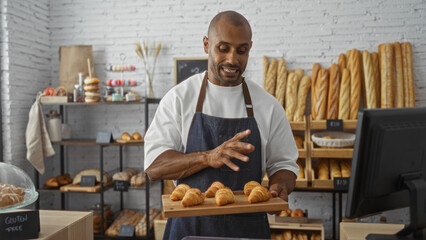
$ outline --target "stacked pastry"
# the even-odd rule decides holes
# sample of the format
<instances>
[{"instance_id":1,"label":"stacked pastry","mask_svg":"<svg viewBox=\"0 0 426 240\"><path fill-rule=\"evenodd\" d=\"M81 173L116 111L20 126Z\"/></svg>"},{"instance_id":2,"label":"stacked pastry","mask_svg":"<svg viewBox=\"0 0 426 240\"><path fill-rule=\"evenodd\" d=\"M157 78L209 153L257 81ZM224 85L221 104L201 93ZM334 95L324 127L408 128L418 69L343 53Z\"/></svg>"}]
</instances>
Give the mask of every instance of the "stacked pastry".
<instances>
[{"instance_id":1,"label":"stacked pastry","mask_svg":"<svg viewBox=\"0 0 426 240\"><path fill-rule=\"evenodd\" d=\"M343 159L339 160L335 159L326 159L320 158L318 164L317 179L322 180L327 180L331 179L332 180L336 177L350 177L351 165L351 160L347 159Z\"/></svg>"},{"instance_id":2,"label":"stacked pastry","mask_svg":"<svg viewBox=\"0 0 426 240\"><path fill-rule=\"evenodd\" d=\"M97 78L91 77L93 78L87 77L84 81L84 86L85 102L87 103L91 103L98 102L100 101L99 84L99 79Z\"/></svg>"},{"instance_id":3,"label":"stacked pastry","mask_svg":"<svg viewBox=\"0 0 426 240\"><path fill-rule=\"evenodd\" d=\"M23 188L10 184L4 184L0 183L0 208L11 206L21 203L24 199L25 191Z\"/></svg>"},{"instance_id":4,"label":"stacked pastry","mask_svg":"<svg viewBox=\"0 0 426 240\"><path fill-rule=\"evenodd\" d=\"M305 114L307 96L311 86L311 79L309 76L305 76L302 69L298 68L293 72L287 69L285 60L282 57L279 62L276 58L272 58L270 64L266 55L263 58L263 73L264 75L263 88L272 95L275 96L282 106L285 107L286 113L288 120L298 122L303 121L303 117Z\"/></svg>"}]
</instances>

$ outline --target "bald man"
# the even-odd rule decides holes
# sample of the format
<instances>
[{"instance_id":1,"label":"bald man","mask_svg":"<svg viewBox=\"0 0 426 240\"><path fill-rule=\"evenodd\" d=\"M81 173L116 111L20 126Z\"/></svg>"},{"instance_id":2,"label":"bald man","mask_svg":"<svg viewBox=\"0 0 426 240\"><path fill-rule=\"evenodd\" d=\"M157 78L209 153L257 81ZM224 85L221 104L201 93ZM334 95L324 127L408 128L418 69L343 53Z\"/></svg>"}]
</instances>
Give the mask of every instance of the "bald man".
<instances>
[{"instance_id":1,"label":"bald man","mask_svg":"<svg viewBox=\"0 0 426 240\"><path fill-rule=\"evenodd\" d=\"M252 43L252 33L250 25L245 17L235 11L226 11L218 14L211 20L207 35L203 39L204 50L208 56L208 71L192 76L169 91L160 102L157 111L145 137L145 170L151 180L169 179L176 180L176 184L184 183L205 192L214 181L219 181L233 190L241 190L248 181L261 181L266 171L269 177L269 190L273 196L278 196L286 201L294 188L298 170L297 163L298 151L284 110L277 100L254 82L244 78L242 75L246 68ZM271 237L266 212L177 218L168 218L164 239L181 239L186 236L202 236L258 238L267 239Z\"/></svg>"}]
</instances>

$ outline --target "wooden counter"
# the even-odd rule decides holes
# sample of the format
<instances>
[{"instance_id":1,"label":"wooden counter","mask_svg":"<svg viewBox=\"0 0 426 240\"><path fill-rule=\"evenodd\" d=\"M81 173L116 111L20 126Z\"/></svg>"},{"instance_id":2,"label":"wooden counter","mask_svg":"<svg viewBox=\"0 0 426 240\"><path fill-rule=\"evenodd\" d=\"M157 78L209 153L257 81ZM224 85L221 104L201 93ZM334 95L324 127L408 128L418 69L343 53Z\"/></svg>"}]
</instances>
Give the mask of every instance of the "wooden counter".
<instances>
[{"instance_id":1,"label":"wooden counter","mask_svg":"<svg viewBox=\"0 0 426 240\"><path fill-rule=\"evenodd\" d=\"M404 228L404 224L393 224L371 223L360 223L340 222L340 240L362 240L366 239L367 235L372 233L379 234L394 234Z\"/></svg>"},{"instance_id":2,"label":"wooden counter","mask_svg":"<svg viewBox=\"0 0 426 240\"><path fill-rule=\"evenodd\" d=\"M54 240L58 239L65 240L80 240L93 239L93 216L91 212L71 211L43 210L40 210L40 233L37 239L50 240Z\"/></svg>"}]
</instances>

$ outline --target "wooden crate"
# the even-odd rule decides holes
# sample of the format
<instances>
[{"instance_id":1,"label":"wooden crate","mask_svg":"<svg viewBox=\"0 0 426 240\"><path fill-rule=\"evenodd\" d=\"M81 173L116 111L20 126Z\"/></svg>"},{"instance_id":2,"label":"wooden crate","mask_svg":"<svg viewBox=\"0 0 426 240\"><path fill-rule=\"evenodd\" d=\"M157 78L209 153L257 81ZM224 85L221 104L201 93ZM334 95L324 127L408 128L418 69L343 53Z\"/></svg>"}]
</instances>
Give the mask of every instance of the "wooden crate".
<instances>
[{"instance_id":1,"label":"wooden crate","mask_svg":"<svg viewBox=\"0 0 426 240\"><path fill-rule=\"evenodd\" d=\"M299 232L304 232L308 234L309 235L313 233L318 233L321 235L321 239L325 239L324 236L324 227L321 220L319 219L308 219L308 223L290 223L278 222L275 220L275 216L270 216L269 219L270 226L271 230L271 232L275 230L289 230Z\"/></svg>"},{"instance_id":2,"label":"wooden crate","mask_svg":"<svg viewBox=\"0 0 426 240\"><path fill-rule=\"evenodd\" d=\"M167 218L164 218L162 215L164 214L159 214L154 220L154 234L155 240L159 240L163 239L163 237L167 221Z\"/></svg>"}]
</instances>

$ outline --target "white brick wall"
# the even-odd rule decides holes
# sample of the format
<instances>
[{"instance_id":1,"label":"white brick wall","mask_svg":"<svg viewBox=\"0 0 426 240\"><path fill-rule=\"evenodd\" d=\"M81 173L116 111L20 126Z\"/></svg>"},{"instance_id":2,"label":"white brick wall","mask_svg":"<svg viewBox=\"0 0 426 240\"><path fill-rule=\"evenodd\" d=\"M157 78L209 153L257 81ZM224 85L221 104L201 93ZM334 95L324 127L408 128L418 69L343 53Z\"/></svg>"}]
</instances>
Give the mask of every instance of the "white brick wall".
<instances>
[{"instance_id":1,"label":"white brick wall","mask_svg":"<svg viewBox=\"0 0 426 240\"><path fill-rule=\"evenodd\" d=\"M155 81L155 93L161 97L172 87L174 82L173 57L205 56L202 46L202 37L206 32L209 21L219 11L233 9L245 15L251 24L253 31L253 46L245 76L261 84L262 56L284 57L291 69L299 67L305 70L305 74L310 74L313 62L317 62L326 67L337 61L338 54L354 47L362 50L377 51L378 43L410 40L413 46L415 84L417 106L426 106L426 81L423 77L426 73L426 22L425 15L426 5L424 0L380 0L376 1L358 0L345 1L329 0L311 1L307 0L291 1L270 0L226 1L219 0L199 1L166 0L146 1L125 0L121 1L93 0L81 0L23 1L1 0L5 14L2 18L2 63L1 67L4 153L5 160L24 167L30 172L25 160L25 148L23 140L28 111L34 98L35 92L51 85L57 87L59 74L58 47L64 45L88 44L93 45L95 61L95 74L103 81L112 78L119 78L119 73L104 72L106 63L119 64L119 53L127 54L126 63L137 66L137 72L126 73L125 77L142 82L144 77L142 64L134 52L134 43L140 39L161 41L164 47L158 59ZM99 130L111 130L116 137L123 131L144 131L143 106L133 106L124 108L113 106L78 108L68 107L67 121L72 125L73 137L94 137ZM328 194L295 193L290 196L290 206L310 209L311 217L323 218L326 226L326 236L331 237L331 198ZM97 148L68 148L68 170L73 174L85 167L96 166L99 153ZM126 165L141 168L143 149L127 148L125 152ZM118 151L111 148L106 155L106 170L115 169ZM388 215L388 219L398 220L402 214L404 222L408 215L407 210ZM57 157L46 160L53 171L57 172ZM144 85L135 90L143 94ZM75 203L70 206L77 209L79 205Z\"/></svg>"}]
</instances>

